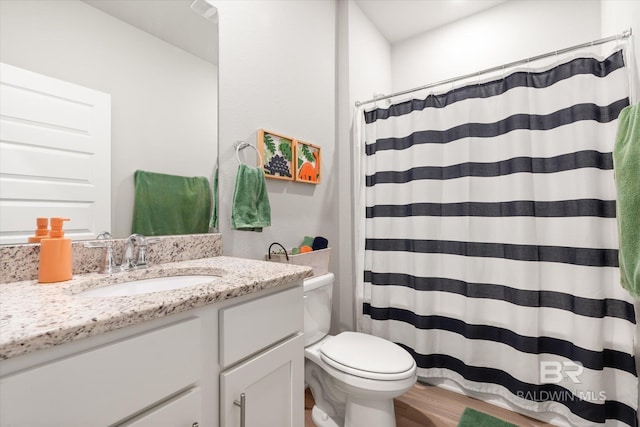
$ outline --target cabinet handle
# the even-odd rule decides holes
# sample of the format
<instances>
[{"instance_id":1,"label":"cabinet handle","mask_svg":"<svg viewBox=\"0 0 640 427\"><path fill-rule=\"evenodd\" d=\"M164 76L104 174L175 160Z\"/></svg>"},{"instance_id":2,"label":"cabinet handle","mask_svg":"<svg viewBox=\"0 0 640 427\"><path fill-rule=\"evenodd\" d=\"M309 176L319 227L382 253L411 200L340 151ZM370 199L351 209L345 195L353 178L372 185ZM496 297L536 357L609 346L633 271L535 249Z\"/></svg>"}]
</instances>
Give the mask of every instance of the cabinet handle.
<instances>
[{"instance_id":1,"label":"cabinet handle","mask_svg":"<svg viewBox=\"0 0 640 427\"><path fill-rule=\"evenodd\" d=\"M199 427L199 423L197 422L193 422L191 427Z\"/></svg>"},{"instance_id":2,"label":"cabinet handle","mask_svg":"<svg viewBox=\"0 0 640 427\"><path fill-rule=\"evenodd\" d=\"M240 396L240 401L234 400L233 404L240 407L240 427L245 427L245 416L246 402L246 398L245 393L241 393Z\"/></svg>"}]
</instances>

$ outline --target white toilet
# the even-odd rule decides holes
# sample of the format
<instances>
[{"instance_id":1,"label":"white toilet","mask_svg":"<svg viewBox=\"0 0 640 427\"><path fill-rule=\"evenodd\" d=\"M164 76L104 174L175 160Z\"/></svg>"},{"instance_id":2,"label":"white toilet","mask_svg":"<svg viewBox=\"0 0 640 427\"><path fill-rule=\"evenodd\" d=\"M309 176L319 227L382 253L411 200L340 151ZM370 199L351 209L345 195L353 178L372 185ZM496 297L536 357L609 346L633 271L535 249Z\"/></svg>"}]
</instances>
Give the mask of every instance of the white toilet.
<instances>
[{"instance_id":1,"label":"white toilet","mask_svg":"<svg viewBox=\"0 0 640 427\"><path fill-rule=\"evenodd\" d=\"M312 412L313 422L319 427L396 427L393 399L407 391L416 381L416 365L409 353L399 346L387 340L367 334L352 332L344 332L334 336L328 335L330 325L332 292L334 277L331 273L304 280L304 302L305 312L304 323L305 345L305 382L311 389L315 402Z\"/></svg>"}]
</instances>

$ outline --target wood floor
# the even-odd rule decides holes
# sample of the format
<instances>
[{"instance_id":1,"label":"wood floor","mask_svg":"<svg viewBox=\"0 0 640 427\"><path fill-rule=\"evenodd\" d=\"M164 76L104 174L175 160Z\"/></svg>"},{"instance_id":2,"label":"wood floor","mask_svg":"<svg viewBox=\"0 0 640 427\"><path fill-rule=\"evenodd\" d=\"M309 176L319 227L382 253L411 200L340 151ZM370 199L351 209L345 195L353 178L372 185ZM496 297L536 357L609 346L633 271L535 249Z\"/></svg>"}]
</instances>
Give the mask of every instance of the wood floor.
<instances>
[{"instance_id":1,"label":"wood floor","mask_svg":"<svg viewBox=\"0 0 640 427\"><path fill-rule=\"evenodd\" d=\"M499 407L437 387L417 383L412 389L394 401L396 415L397 427L456 427L464 409L470 407L522 427L535 427L552 426L543 422L535 420ZM305 427L316 427L311 418L311 409L313 405L313 398L308 388L305 394Z\"/></svg>"}]
</instances>

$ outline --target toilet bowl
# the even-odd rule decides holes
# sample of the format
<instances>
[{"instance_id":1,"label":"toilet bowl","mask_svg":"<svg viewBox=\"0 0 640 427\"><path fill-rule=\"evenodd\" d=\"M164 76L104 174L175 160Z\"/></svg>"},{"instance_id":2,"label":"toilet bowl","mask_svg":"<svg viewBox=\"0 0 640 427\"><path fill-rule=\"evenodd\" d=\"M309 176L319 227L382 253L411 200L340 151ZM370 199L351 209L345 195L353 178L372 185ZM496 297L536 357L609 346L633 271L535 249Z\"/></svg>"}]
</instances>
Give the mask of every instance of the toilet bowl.
<instances>
[{"instance_id":1,"label":"toilet bowl","mask_svg":"<svg viewBox=\"0 0 640 427\"><path fill-rule=\"evenodd\" d=\"M416 364L410 354L401 347L387 340L370 335L356 332L344 332L334 336L328 335L331 315L331 300L334 277L331 273L305 280L304 286L305 324L305 382L311 389L315 402L312 412L312 420L319 427L396 427L393 399L407 391L416 381Z\"/></svg>"}]
</instances>

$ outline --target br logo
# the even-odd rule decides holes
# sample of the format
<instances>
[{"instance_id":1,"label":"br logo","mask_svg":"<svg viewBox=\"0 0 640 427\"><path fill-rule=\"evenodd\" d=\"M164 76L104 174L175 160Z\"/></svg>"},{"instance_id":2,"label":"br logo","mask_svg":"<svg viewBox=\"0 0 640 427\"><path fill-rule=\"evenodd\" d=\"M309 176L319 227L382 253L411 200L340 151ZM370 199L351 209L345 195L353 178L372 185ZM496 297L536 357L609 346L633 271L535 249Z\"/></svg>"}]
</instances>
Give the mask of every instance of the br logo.
<instances>
[{"instance_id":1,"label":"br logo","mask_svg":"<svg viewBox=\"0 0 640 427\"><path fill-rule=\"evenodd\" d=\"M557 361L540 361L540 372L539 377L540 383L547 384L557 384L563 381L565 376L575 384L580 384L581 382L579 376L583 373L584 369L583 365L579 362L571 361L565 361L561 362Z\"/></svg>"}]
</instances>

